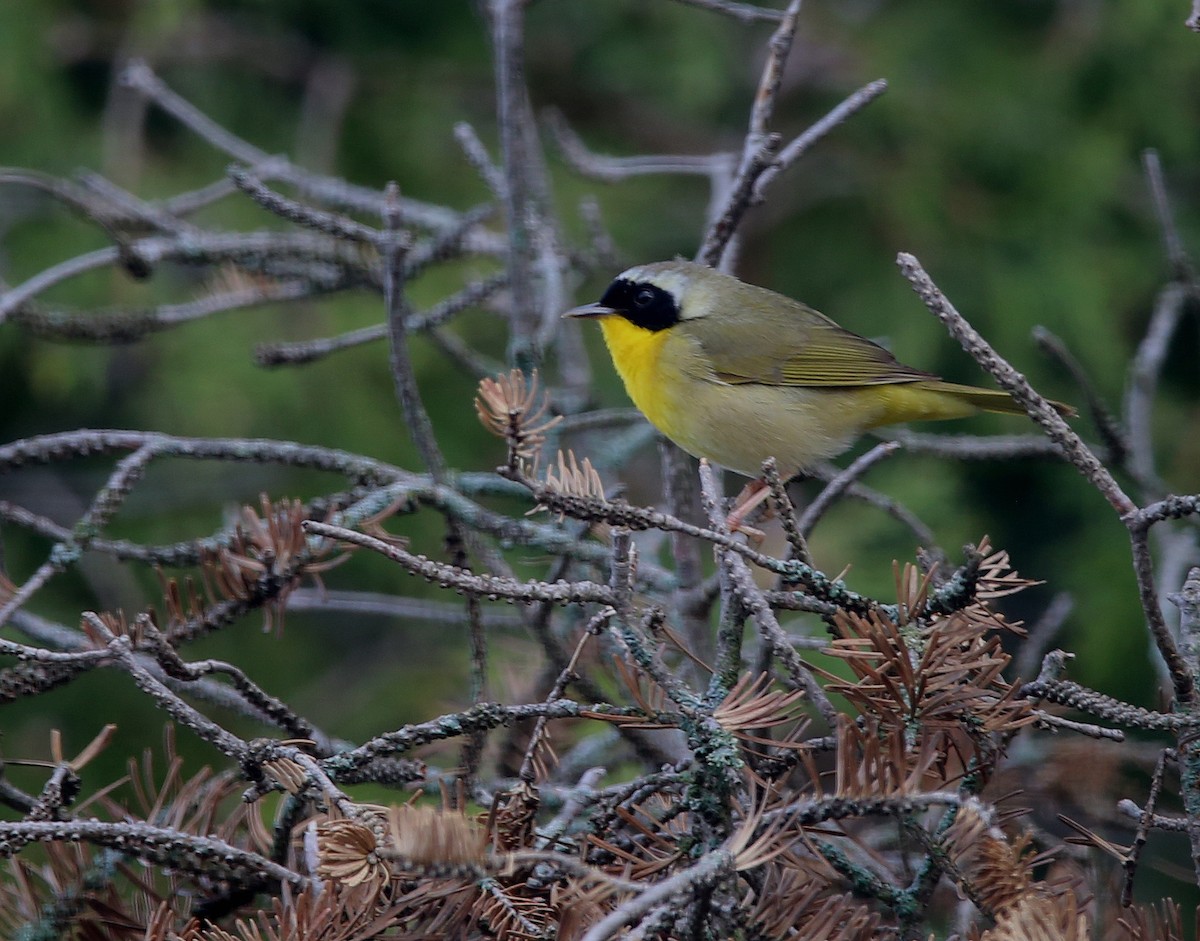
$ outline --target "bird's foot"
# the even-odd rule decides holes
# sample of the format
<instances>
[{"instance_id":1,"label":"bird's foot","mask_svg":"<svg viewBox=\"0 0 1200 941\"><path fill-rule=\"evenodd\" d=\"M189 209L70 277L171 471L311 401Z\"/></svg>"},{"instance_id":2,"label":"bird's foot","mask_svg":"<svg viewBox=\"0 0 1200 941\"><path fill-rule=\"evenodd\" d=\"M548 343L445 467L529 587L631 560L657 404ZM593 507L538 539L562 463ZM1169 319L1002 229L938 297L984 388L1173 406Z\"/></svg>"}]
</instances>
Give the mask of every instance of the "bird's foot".
<instances>
[{"instance_id":1,"label":"bird's foot","mask_svg":"<svg viewBox=\"0 0 1200 941\"><path fill-rule=\"evenodd\" d=\"M762 505L770 495L770 488L764 479L758 478L746 485L735 500L733 508L727 518L727 527L731 533L741 532L757 544L765 537L763 531L748 525L747 521Z\"/></svg>"}]
</instances>

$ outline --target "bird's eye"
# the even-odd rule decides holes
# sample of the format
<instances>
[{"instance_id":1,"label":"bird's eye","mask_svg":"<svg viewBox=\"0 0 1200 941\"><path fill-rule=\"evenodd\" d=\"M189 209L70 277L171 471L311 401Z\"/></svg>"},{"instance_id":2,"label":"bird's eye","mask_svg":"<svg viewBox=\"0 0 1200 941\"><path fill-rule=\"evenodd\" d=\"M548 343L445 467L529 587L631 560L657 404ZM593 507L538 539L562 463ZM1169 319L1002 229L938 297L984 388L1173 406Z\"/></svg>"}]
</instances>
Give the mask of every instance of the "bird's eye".
<instances>
[{"instance_id":1,"label":"bird's eye","mask_svg":"<svg viewBox=\"0 0 1200 941\"><path fill-rule=\"evenodd\" d=\"M655 301L655 292L648 288L643 288L638 291L634 297L634 305L638 308L643 309L650 306Z\"/></svg>"}]
</instances>

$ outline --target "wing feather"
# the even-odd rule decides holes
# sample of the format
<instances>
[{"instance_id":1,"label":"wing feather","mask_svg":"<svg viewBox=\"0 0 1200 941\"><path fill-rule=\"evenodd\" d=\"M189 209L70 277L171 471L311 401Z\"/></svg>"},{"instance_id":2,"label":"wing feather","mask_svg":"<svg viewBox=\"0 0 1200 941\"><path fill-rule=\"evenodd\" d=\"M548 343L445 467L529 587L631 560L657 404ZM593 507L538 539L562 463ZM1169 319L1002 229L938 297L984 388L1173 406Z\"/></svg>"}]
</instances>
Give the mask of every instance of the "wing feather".
<instances>
[{"instance_id":1,"label":"wing feather","mask_svg":"<svg viewBox=\"0 0 1200 941\"><path fill-rule=\"evenodd\" d=\"M712 364L716 379L731 384L757 384L812 387L847 387L916 382L936 378L931 374L902 364L888 351L874 342L841 327L821 314L797 302L789 301L781 309L769 312L755 311L753 330L715 323L711 317L689 322ZM736 318L744 324L749 318Z\"/></svg>"}]
</instances>

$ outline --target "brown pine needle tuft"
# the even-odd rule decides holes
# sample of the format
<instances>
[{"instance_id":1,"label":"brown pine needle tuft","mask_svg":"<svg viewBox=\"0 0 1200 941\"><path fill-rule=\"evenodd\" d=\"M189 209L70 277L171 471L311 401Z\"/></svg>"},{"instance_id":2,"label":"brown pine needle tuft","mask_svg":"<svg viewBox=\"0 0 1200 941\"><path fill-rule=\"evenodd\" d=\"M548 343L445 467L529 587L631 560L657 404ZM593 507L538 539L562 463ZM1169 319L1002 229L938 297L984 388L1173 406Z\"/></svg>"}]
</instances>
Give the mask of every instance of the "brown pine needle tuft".
<instances>
[{"instance_id":1,"label":"brown pine needle tuft","mask_svg":"<svg viewBox=\"0 0 1200 941\"><path fill-rule=\"evenodd\" d=\"M1186 936L1183 925L1182 909L1178 903L1170 899L1164 899L1154 906L1136 904L1132 906L1116 921L1122 932L1119 936L1123 941L1184 941ZM1196 927L1200 927L1200 908L1195 913ZM1196 937L1194 929L1191 937Z\"/></svg>"},{"instance_id":2,"label":"brown pine needle tuft","mask_svg":"<svg viewBox=\"0 0 1200 941\"><path fill-rule=\"evenodd\" d=\"M263 762L264 769L289 793L294 795L298 794L307 786L309 779L303 767L293 760L285 757L278 757Z\"/></svg>"},{"instance_id":3,"label":"brown pine needle tuft","mask_svg":"<svg viewBox=\"0 0 1200 941\"><path fill-rule=\"evenodd\" d=\"M999 913L994 927L979 935L979 941L1087 941L1092 937L1089 921L1085 913L1077 911L1073 892L1061 897L1023 896L1017 904Z\"/></svg>"},{"instance_id":4,"label":"brown pine needle tuft","mask_svg":"<svg viewBox=\"0 0 1200 941\"><path fill-rule=\"evenodd\" d=\"M1006 553L992 552L985 538L977 552L972 599L962 607L943 614L929 611L932 578L909 565L895 569L899 617L894 620L878 608L864 614L839 610L833 619L840 635L825 652L845 662L853 677L849 679L818 669L829 681L827 689L848 699L864 717L878 721L882 733L908 741L906 770L898 774L903 780L922 763L914 745L977 762L989 774L992 736L1011 733L1035 720L1033 708L1002 675L1012 658L1003 649L998 632L1013 628L986 600L1013 593L1031 584L1011 571ZM966 768L960 760L942 763L939 773L947 783ZM911 740L911 729L922 728L921 742Z\"/></svg>"},{"instance_id":5,"label":"brown pine needle tuft","mask_svg":"<svg viewBox=\"0 0 1200 941\"><path fill-rule=\"evenodd\" d=\"M984 557L980 564L977 584L976 597L981 601L988 601L1014 594L1032 586L1043 584L1041 580L1022 578L1012 567L1008 552L1004 550L992 551L988 537L984 536L976 550Z\"/></svg>"},{"instance_id":6,"label":"brown pine needle tuft","mask_svg":"<svg viewBox=\"0 0 1200 941\"><path fill-rule=\"evenodd\" d=\"M485 832L458 811L441 809L426 805L407 805L389 807L387 818L391 842L390 853L402 861L429 867L487 866L490 862L485 850Z\"/></svg>"},{"instance_id":7,"label":"brown pine needle tuft","mask_svg":"<svg viewBox=\"0 0 1200 941\"><path fill-rule=\"evenodd\" d=\"M389 879L390 874L379 853L376 836L373 830L361 822L343 819L334 819L320 824L317 829L317 841L319 861L318 874L323 878L330 879L347 886L354 886L366 883L381 883Z\"/></svg>"},{"instance_id":8,"label":"brown pine needle tuft","mask_svg":"<svg viewBox=\"0 0 1200 941\"><path fill-rule=\"evenodd\" d=\"M475 401L475 410L481 422L487 430L506 441L509 451L509 466L514 470L520 461L532 459L544 443L546 433L562 420L562 416L545 417L549 410L549 394L539 391L537 371L533 371L528 378L519 370L513 369L508 374L481 379Z\"/></svg>"},{"instance_id":9,"label":"brown pine needle tuft","mask_svg":"<svg viewBox=\"0 0 1200 941\"><path fill-rule=\"evenodd\" d=\"M765 673L754 677L748 673L741 676L719 707L713 713L713 718L725 729L743 741L767 745L797 745L795 732L782 742L767 738L750 731L756 729L765 729L796 722L804 724L802 712L803 691L770 690L771 677Z\"/></svg>"},{"instance_id":10,"label":"brown pine needle tuft","mask_svg":"<svg viewBox=\"0 0 1200 941\"><path fill-rule=\"evenodd\" d=\"M547 466L544 478L544 487L555 494L605 501L605 488L598 472L586 456L580 463L573 452L569 450L565 454L560 450L557 454L556 465Z\"/></svg>"},{"instance_id":11,"label":"brown pine needle tuft","mask_svg":"<svg viewBox=\"0 0 1200 941\"><path fill-rule=\"evenodd\" d=\"M328 548L312 553L302 526L308 514L299 500L281 500L273 503L264 493L260 498L261 515L248 505L242 507L241 517L229 545L214 551L208 550L201 553L201 575L210 598L226 600L249 601L269 592L270 596L264 608L265 615L264 630L270 630L278 618L280 628L288 596L306 576L317 576L349 558L346 552L329 559L324 557ZM176 606L167 600L172 616L177 616Z\"/></svg>"}]
</instances>

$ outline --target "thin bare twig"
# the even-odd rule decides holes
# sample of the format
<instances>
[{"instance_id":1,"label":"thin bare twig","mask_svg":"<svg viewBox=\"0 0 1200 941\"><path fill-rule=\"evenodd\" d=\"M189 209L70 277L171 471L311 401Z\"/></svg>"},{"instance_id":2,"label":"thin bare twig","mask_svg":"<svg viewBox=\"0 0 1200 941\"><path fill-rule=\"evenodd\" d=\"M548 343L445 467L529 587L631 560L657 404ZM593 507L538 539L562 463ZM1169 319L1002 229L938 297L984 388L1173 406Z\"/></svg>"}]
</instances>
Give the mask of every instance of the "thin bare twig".
<instances>
[{"instance_id":1,"label":"thin bare twig","mask_svg":"<svg viewBox=\"0 0 1200 941\"><path fill-rule=\"evenodd\" d=\"M478 136L473 126L466 121L455 123L454 134L467 159L496 199L503 203L508 199L507 181L501 169L495 165L485 146Z\"/></svg>"},{"instance_id":2,"label":"thin bare twig","mask_svg":"<svg viewBox=\"0 0 1200 941\"><path fill-rule=\"evenodd\" d=\"M1158 153L1155 149L1146 149L1142 154L1143 166L1154 208L1159 224L1164 248L1173 277L1181 281L1195 281L1195 271L1176 225Z\"/></svg>"},{"instance_id":3,"label":"thin bare twig","mask_svg":"<svg viewBox=\"0 0 1200 941\"><path fill-rule=\"evenodd\" d=\"M1200 783L1196 778L1196 771L1200 764L1200 740L1194 732L1185 733L1181 731L1178 737L1178 758L1181 766L1180 789L1188 823L1187 830L1196 877L1200 880ZM1194 567L1189 572L1179 592L1169 598L1180 609L1180 630L1189 676L1200 677L1200 567ZM1200 722L1200 715L1194 702L1188 702L1190 717Z\"/></svg>"},{"instance_id":4,"label":"thin bare twig","mask_svg":"<svg viewBox=\"0 0 1200 941\"><path fill-rule=\"evenodd\" d=\"M166 866L198 875L252 882L256 879L274 880L301 890L308 885L309 879L256 853L250 852L217 838L190 835L176 828L160 827L142 823L89 820L0 822L0 837L7 845L16 846L33 841L72 843L84 842L128 853L153 864Z\"/></svg>"},{"instance_id":5,"label":"thin bare twig","mask_svg":"<svg viewBox=\"0 0 1200 941\"><path fill-rule=\"evenodd\" d=\"M1071 352L1063 340L1049 330L1039 325L1033 328L1033 337L1040 347L1059 362L1067 371L1084 396L1087 412L1108 452L1106 460L1119 467L1125 464L1130 451L1128 436L1077 358Z\"/></svg>"},{"instance_id":6,"label":"thin bare twig","mask_svg":"<svg viewBox=\"0 0 1200 941\"><path fill-rule=\"evenodd\" d=\"M857 458L841 472L827 483L825 487L807 507L798 522L800 532L807 536L811 533L820 519L846 491L852 483L857 482L870 468L901 450L902 444L898 441L888 441L877 445Z\"/></svg>"},{"instance_id":7,"label":"thin bare twig","mask_svg":"<svg viewBox=\"0 0 1200 941\"><path fill-rule=\"evenodd\" d=\"M773 165L765 170L755 183L752 194L753 202L763 200L766 187L782 172L798 161L815 144L844 122L882 95L888 88L886 79L878 79L855 91L797 137L782 147Z\"/></svg>"},{"instance_id":8,"label":"thin bare twig","mask_svg":"<svg viewBox=\"0 0 1200 941\"><path fill-rule=\"evenodd\" d=\"M805 531L796 516L795 508L787 492L786 483L779 473L775 457L770 457L762 465L763 478L770 489L772 505L780 519L784 533L789 545L791 556L810 566L814 564L805 536Z\"/></svg>"},{"instance_id":9,"label":"thin bare twig","mask_svg":"<svg viewBox=\"0 0 1200 941\"><path fill-rule=\"evenodd\" d=\"M568 123L564 115L556 109L548 109L544 116L545 122L564 157L581 174L592 179L613 182L640 175L659 174L697 175L727 179L734 168L735 154L721 153L705 155L645 155L618 157L595 153L588 148Z\"/></svg>"},{"instance_id":10,"label":"thin bare twig","mask_svg":"<svg viewBox=\"0 0 1200 941\"><path fill-rule=\"evenodd\" d=\"M677 2L729 16L744 23L765 22L778 22L784 18L784 11L765 8L732 0L675 0Z\"/></svg>"},{"instance_id":11,"label":"thin bare twig","mask_svg":"<svg viewBox=\"0 0 1200 941\"><path fill-rule=\"evenodd\" d=\"M1036 392L1026 379L1001 357L995 350L962 316L936 286L913 255L901 252L897 258L897 264L923 302L963 347L1026 411L1084 477L1090 481L1121 516L1130 512L1136 507L1092 451L1040 394Z\"/></svg>"},{"instance_id":12,"label":"thin bare twig","mask_svg":"<svg viewBox=\"0 0 1200 941\"><path fill-rule=\"evenodd\" d=\"M382 219L386 210L383 194L379 190L352 185L340 179L304 171L283 157L270 155L228 131L168 87L143 60L135 60L128 64L120 79L124 85L137 91L208 143L239 162L254 168L261 178L281 180L295 186L307 196L328 204L375 214ZM435 232L450 231L461 224L462 216L455 211L401 196L397 203L404 222ZM503 250L502 240L490 234L474 231L469 236L469 249L498 253ZM205 200L211 200L211 194L205 194Z\"/></svg>"},{"instance_id":13,"label":"thin bare twig","mask_svg":"<svg viewBox=\"0 0 1200 941\"><path fill-rule=\"evenodd\" d=\"M401 564L413 574L442 585L484 597L515 602L544 601L559 604L576 604L590 602L611 605L616 604L616 596L608 586L586 581L545 583L536 581L520 582L507 578L478 574L411 553L392 543L349 529L309 520L303 524L305 531L317 536L347 542L370 549Z\"/></svg>"},{"instance_id":14,"label":"thin bare twig","mask_svg":"<svg viewBox=\"0 0 1200 941\"><path fill-rule=\"evenodd\" d=\"M1125 418L1129 443L1129 469L1148 497L1161 496L1166 488L1158 478L1153 441L1153 411L1159 377L1167 356L1170 342L1177 329L1191 294L1187 285L1176 282L1165 286L1159 293L1145 334L1130 364L1125 399Z\"/></svg>"},{"instance_id":15,"label":"thin bare twig","mask_svg":"<svg viewBox=\"0 0 1200 941\"><path fill-rule=\"evenodd\" d=\"M249 744L210 719L186 702L152 674L133 653L129 636L114 636L102 619L92 612L84 612L83 617L97 634L106 638L114 663L129 673L136 685L177 721L235 761L241 761L251 750Z\"/></svg>"},{"instance_id":16,"label":"thin bare twig","mask_svg":"<svg viewBox=\"0 0 1200 941\"><path fill-rule=\"evenodd\" d=\"M1060 457L1062 452L1053 441L1043 435L986 435L921 433L900 429L888 429L881 437L900 442L909 453L930 455L949 460L1009 460L1044 457Z\"/></svg>"},{"instance_id":17,"label":"thin bare twig","mask_svg":"<svg viewBox=\"0 0 1200 941\"><path fill-rule=\"evenodd\" d=\"M782 18L768 45L768 54L752 106L749 125L738 167L731 180L724 198L724 207L709 226L696 259L712 267L721 268L727 247L742 218L752 203L752 193L762 174L775 164L782 139L779 134L768 131L783 73L797 27L801 0L790 0Z\"/></svg>"},{"instance_id":18,"label":"thin bare twig","mask_svg":"<svg viewBox=\"0 0 1200 941\"><path fill-rule=\"evenodd\" d=\"M653 912L657 906L670 900L679 893L692 894L702 885L710 885L734 871L735 860L732 854L721 849L705 855L692 866L654 884L639 894L621 904L590 928L581 941L609 941L624 927L638 922Z\"/></svg>"},{"instance_id":19,"label":"thin bare twig","mask_svg":"<svg viewBox=\"0 0 1200 941\"><path fill-rule=\"evenodd\" d=\"M525 0L487 0L486 8L490 22L494 61L497 121L499 126L504 182L504 206L508 243L506 255L510 291L512 298L510 350L513 363L524 370L537 365L540 353L536 346L543 315L535 270L535 259L538 254L538 228L545 225L546 191L544 171L524 69L525 46L524 29Z\"/></svg>"},{"instance_id":20,"label":"thin bare twig","mask_svg":"<svg viewBox=\"0 0 1200 941\"><path fill-rule=\"evenodd\" d=\"M148 442L121 460L103 486L97 492L90 506L74 526L70 537L52 547L49 557L28 580L0 605L0 625L4 624L11 615L22 606L53 576L78 561L80 555L111 519L137 482L144 475L147 466L157 453L156 447Z\"/></svg>"},{"instance_id":21,"label":"thin bare twig","mask_svg":"<svg viewBox=\"0 0 1200 941\"><path fill-rule=\"evenodd\" d=\"M403 283L405 254L409 246L401 227L398 206L398 187L392 182L388 187L386 196L388 207L384 219L387 239L383 246L384 298L388 329L391 369L398 399L414 442L435 483L443 483L447 473L445 461L437 444L432 425L421 398L408 349L407 324L409 309L405 300Z\"/></svg>"},{"instance_id":22,"label":"thin bare twig","mask_svg":"<svg viewBox=\"0 0 1200 941\"><path fill-rule=\"evenodd\" d=\"M803 690L832 729L837 726L838 714L809 667L799 656L789 642L787 633L782 629L762 592L755 583L744 560L733 552L718 550L721 564L727 566L736 593L740 601L787 670L794 686ZM701 461L700 472L706 510L714 527L721 527L725 525L724 513L720 505L720 496L707 461Z\"/></svg>"}]
</instances>

